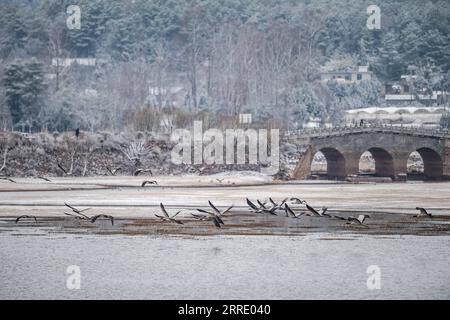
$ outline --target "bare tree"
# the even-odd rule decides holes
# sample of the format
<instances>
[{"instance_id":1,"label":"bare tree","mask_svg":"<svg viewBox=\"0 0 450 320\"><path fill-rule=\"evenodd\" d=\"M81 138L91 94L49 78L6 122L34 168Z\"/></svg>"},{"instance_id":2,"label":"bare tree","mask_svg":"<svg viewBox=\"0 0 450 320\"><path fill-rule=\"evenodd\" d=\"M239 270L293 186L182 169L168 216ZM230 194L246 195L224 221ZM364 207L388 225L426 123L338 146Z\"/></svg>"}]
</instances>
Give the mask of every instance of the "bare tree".
<instances>
[{"instance_id":1,"label":"bare tree","mask_svg":"<svg viewBox=\"0 0 450 320\"><path fill-rule=\"evenodd\" d=\"M185 28L184 32L187 37L188 41L186 45L186 64L187 76L190 86L191 105L194 109L198 109L198 86L199 82L198 73L198 67L205 59L204 55L207 50L207 43L206 39L207 27L205 23L205 9L202 4L197 4L185 12L184 21L185 19Z\"/></svg>"},{"instance_id":2,"label":"bare tree","mask_svg":"<svg viewBox=\"0 0 450 320\"><path fill-rule=\"evenodd\" d=\"M62 74L65 69L64 60L66 53L64 49L64 33L65 27L62 22L56 21L50 28L48 34L49 38L48 45L48 50L50 55L52 68L55 75L55 91L58 91L60 88L60 83Z\"/></svg>"}]
</instances>

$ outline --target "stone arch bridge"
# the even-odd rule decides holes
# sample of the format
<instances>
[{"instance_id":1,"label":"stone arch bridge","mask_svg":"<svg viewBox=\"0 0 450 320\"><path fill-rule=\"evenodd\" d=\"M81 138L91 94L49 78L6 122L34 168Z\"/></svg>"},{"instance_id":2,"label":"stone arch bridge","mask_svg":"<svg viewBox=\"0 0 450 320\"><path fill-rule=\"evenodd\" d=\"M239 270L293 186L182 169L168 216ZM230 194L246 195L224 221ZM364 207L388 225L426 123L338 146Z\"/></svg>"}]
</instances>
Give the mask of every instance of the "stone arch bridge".
<instances>
[{"instance_id":1,"label":"stone arch bridge","mask_svg":"<svg viewBox=\"0 0 450 320\"><path fill-rule=\"evenodd\" d=\"M385 126L364 126L362 127L343 127L321 130L314 130L296 135L297 142L308 145L306 152L299 161L293 174L293 179L306 179L311 173L311 165L314 155L321 150L327 161L327 175L331 178L344 178L350 175L357 175L359 171L359 162L362 154L367 151L371 153L375 161L375 170L377 176L391 177L396 179L407 174L407 161L412 152L417 151L422 157L424 164L424 178L429 179L440 180L450 178L450 132L418 128Z\"/></svg>"}]
</instances>

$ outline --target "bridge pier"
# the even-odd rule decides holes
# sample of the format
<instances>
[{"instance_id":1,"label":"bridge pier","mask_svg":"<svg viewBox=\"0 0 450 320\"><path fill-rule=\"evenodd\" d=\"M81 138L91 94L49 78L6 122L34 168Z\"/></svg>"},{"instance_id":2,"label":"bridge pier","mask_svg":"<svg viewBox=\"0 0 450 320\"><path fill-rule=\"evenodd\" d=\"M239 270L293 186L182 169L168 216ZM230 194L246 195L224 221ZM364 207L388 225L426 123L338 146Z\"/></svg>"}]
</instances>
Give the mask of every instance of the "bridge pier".
<instances>
[{"instance_id":1,"label":"bridge pier","mask_svg":"<svg viewBox=\"0 0 450 320\"><path fill-rule=\"evenodd\" d=\"M443 178L446 179L450 180L450 139L447 139L443 140Z\"/></svg>"},{"instance_id":2,"label":"bridge pier","mask_svg":"<svg viewBox=\"0 0 450 320\"><path fill-rule=\"evenodd\" d=\"M407 174L407 162L410 154L408 153L397 153L393 155L393 167L394 173L392 177L396 181L401 175L406 176Z\"/></svg>"},{"instance_id":3,"label":"bridge pier","mask_svg":"<svg viewBox=\"0 0 450 320\"><path fill-rule=\"evenodd\" d=\"M344 178L351 175L358 175L359 173L359 163L361 154L352 152L346 152L344 153L345 161L345 173ZM329 172L333 172L330 169Z\"/></svg>"}]
</instances>

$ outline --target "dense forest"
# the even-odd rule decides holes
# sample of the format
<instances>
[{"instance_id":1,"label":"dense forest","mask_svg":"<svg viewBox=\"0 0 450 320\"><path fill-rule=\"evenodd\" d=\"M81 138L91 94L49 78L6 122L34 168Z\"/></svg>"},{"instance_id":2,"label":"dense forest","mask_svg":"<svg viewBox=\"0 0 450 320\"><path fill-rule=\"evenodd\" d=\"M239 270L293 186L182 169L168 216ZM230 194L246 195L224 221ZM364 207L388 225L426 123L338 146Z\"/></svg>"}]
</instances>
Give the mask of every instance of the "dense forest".
<instances>
[{"instance_id":1,"label":"dense forest","mask_svg":"<svg viewBox=\"0 0 450 320\"><path fill-rule=\"evenodd\" d=\"M378 2L381 12L381 29L369 30L366 25L367 7L375 1L351 0L110 0L18 0L10 1L0 0L0 129L65 131L79 127L85 130L156 130L164 123L170 113L170 126L188 126L193 119L202 119L207 126L217 126L240 113L252 113L254 124L298 128L313 117L335 123L341 120L343 110L379 104L378 96L382 82L396 79L412 70L417 74L419 86L437 90L448 90L450 63L450 2L429 0L408 1L390 0ZM350 68L368 64L374 75L372 80L350 85L322 84L318 81L318 70ZM75 4L81 8L81 29L69 29L66 22L68 18L67 7ZM95 65L62 65L54 58L95 58Z\"/></svg>"}]
</instances>

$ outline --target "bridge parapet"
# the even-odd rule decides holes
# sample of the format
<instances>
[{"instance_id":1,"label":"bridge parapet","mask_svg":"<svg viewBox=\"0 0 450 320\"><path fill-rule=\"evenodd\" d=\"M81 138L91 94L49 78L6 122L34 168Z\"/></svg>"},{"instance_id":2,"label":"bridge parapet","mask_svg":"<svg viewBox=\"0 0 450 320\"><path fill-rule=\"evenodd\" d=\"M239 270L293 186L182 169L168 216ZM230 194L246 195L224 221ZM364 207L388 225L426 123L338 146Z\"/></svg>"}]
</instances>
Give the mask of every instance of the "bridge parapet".
<instances>
[{"instance_id":1,"label":"bridge parapet","mask_svg":"<svg viewBox=\"0 0 450 320\"><path fill-rule=\"evenodd\" d=\"M306 137L315 138L322 138L328 137L362 133L386 133L407 135L424 137L445 138L450 139L450 132L442 129L430 129L419 127L404 126L380 125L346 126L335 126L331 128L320 128L304 129L296 131L292 131L286 132L285 136L291 139L294 137L302 138Z\"/></svg>"}]
</instances>

